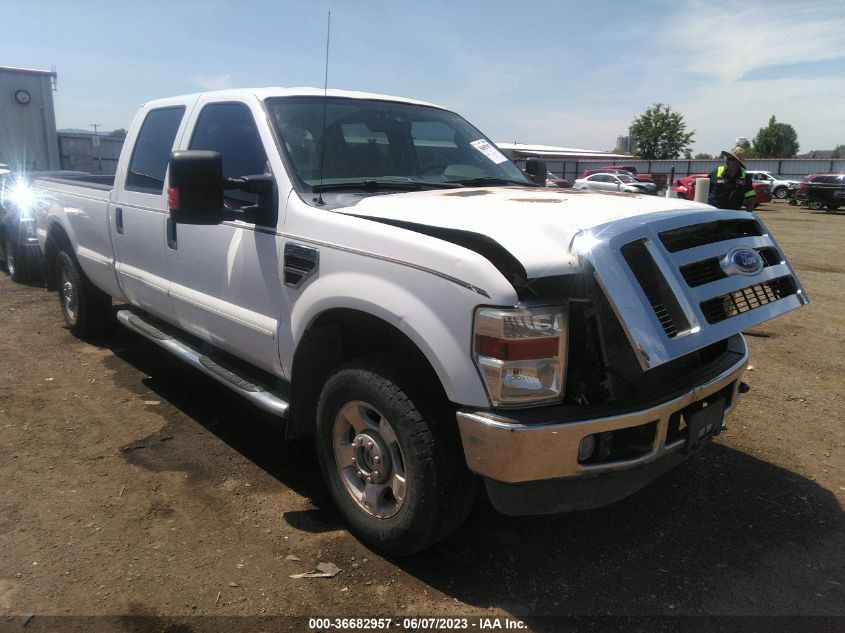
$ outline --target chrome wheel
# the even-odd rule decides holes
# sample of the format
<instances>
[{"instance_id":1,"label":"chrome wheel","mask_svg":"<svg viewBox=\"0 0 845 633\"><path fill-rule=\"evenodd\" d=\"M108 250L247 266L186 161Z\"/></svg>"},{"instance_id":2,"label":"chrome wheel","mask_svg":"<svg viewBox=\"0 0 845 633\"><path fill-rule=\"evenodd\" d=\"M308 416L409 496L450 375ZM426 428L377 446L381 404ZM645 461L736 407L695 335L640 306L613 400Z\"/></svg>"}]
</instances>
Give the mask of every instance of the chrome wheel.
<instances>
[{"instance_id":1,"label":"chrome wheel","mask_svg":"<svg viewBox=\"0 0 845 633\"><path fill-rule=\"evenodd\" d=\"M774 192L775 197L779 199L785 199L788 195L788 188L784 187L778 187Z\"/></svg>"},{"instance_id":2,"label":"chrome wheel","mask_svg":"<svg viewBox=\"0 0 845 633\"><path fill-rule=\"evenodd\" d=\"M76 323L77 319L78 300L76 290L67 270L63 269L61 273L60 283L62 306L69 324L72 325Z\"/></svg>"},{"instance_id":3,"label":"chrome wheel","mask_svg":"<svg viewBox=\"0 0 845 633\"><path fill-rule=\"evenodd\" d=\"M333 427L333 450L336 464L346 491L359 507L372 516L383 519L393 516L400 510L407 496L407 478L405 462L397 436L389 421L370 404L360 401L352 401L341 407L335 419Z\"/></svg>"}]
</instances>

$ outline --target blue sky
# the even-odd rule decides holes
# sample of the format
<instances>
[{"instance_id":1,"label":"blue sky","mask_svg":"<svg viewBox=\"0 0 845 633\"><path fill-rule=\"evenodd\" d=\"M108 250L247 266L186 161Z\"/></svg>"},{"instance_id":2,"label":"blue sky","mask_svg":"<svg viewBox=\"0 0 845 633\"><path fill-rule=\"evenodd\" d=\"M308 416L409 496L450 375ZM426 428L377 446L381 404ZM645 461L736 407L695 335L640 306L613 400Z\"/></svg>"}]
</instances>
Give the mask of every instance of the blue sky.
<instances>
[{"instance_id":1,"label":"blue sky","mask_svg":"<svg viewBox=\"0 0 845 633\"><path fill-rule=\"evenodd\" d=\"M127 126L138 105L149 99L216 88L256 86L323 86L327 10L333 11L328 87L394 94L431 101L458 111L496 141L611 149L633 119L655 102L667 103L683 114L690 130L695 130L694 150L712 153L731 147L736 136L753 137L772 115L796 127L802 152L845 144L845 13L838 2L670 2L641 2L425 1L180 1L47 2L36 0L0 0L0 65L47 69L55 64L59 77L55 98L58 126L85 128L96 122L105 130Z\"/></svg>"}]
</instances>

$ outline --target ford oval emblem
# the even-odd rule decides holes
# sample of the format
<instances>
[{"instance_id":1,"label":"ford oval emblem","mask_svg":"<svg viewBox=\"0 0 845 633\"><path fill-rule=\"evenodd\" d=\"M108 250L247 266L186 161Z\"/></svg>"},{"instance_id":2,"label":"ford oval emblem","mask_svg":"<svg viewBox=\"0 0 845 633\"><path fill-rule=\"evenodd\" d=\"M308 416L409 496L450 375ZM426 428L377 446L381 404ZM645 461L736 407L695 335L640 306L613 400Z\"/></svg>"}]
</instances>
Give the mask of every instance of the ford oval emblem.
<instances>
[{"instance_id":1,"label":"ford oval emblem","mask_svg":"<svg viewBox=\"0 0 845 633\"><path fill-rule=\"evenodd\" d=\"M752 249L744 247L740 247L733 250L726 256L722 263L722 267L725 272L729 274L734 274L738 273L748 275L752 275L758 273L763 267L764 263L762 258L758 252Z\"/></svg>"}]
</instances>

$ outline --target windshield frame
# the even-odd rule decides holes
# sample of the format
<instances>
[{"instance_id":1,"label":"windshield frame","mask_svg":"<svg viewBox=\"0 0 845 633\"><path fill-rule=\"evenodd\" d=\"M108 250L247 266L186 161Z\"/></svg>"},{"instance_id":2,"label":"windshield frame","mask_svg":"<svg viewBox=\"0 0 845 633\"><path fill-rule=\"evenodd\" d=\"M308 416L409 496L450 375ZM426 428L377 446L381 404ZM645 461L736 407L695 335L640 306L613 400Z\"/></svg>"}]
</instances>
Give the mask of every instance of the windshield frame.
<instances>
[{"instance_id":1,"label":"windshield frame","mask_svg":"<svg viewBox=\"0 0 845 633\"><path fill-rule=\"evenodd\" d=\"M429 110L454 117L471 131L477 140L483 140L502 154L506 160L501 163L510 163L518 174L515 178L522 178L526 187L536 186L513 161L501 152L493 141L463 117L452 110L428 104L409 101L380 98L376 96L361 98L349 96L323 95L301 95L270 96L262 100L262 105L278 151L292 186L303 201L313 205L321 194L302 177L287 149L284 137L277 124L277 119L272 108L275 103L293 100L300 101L314 101L321 105L322 101L383 103ZM344 193L359 193L363 195L372 195L376 192L363 191L355 186L354 177L350 177L350 189ZM464 186L457 182L444 179L431 181L432 188L441 188L445 184L454 183L456 187ZM401 190L388 188L377 192L381 194L400 193ZM419 182L424 187L426 180L417 181L409 178L408 183ZM371 178L358 178L358 181L371 180ZM338 188L337 193L343 191Z\"/></svg>"}]
</instances>

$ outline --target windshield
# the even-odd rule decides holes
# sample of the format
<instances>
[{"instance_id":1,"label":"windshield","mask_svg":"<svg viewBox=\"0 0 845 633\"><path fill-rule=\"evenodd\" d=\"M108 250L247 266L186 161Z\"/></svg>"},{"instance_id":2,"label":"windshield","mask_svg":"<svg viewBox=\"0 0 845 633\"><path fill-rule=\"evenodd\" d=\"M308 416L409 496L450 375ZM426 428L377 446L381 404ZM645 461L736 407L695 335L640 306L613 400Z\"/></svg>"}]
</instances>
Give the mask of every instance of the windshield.
<instances>
[{"instance_id":1,"label":"windshield","mask_svg":"<svg viewBox=\"0 0 845 633\"><path fill-rule=\"evenodd\" d=\"M618 179L625 183L637 182L636 179L630 176L626 175L617 175Z\"/></svg>"},{"instance_id":2,"label":"windshield","mask_svg":"<svg viewBox=\"0 0 845 633\"><path fill-rule=\"evenodd\" d=\"M336 190L351 188L368 190L414 188L520 184L533 184L485 136L456 114L432 107L386 101L327 97L283 97L267 100L268 110L290 164L303 187L312 190ZM325 128L325 148L321 143Z\"/></svg>"}]
</instances>

